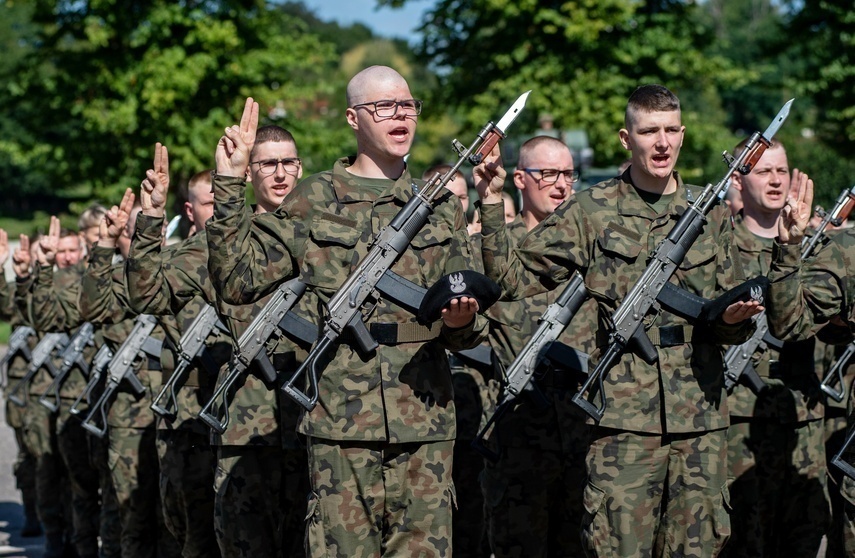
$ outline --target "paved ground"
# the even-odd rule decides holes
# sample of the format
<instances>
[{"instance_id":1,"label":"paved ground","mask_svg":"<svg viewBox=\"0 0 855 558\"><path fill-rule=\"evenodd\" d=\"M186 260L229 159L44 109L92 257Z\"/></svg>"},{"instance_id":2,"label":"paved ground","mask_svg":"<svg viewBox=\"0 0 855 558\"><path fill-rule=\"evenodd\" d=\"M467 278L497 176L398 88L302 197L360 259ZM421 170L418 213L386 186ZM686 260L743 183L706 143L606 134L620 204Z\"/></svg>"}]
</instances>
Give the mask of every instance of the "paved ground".
<instances>
[{"instance_id":1,"label":"paved ground","mask_svg":"<svg viewBox=\"0 0 855 558\"><path fill-rule=\"evenodd\" d=\"M5 404L0 400L0 557L35 558L41 558L43 554L44 537L32 538L21 538L19 534L23 521L23 517L20 492L15 488L15 480L13 474L13 465L17 451L13 430L5 423ZM0 345L0 354L5 354L6 347Z\"/></svg>"}]
</instances>

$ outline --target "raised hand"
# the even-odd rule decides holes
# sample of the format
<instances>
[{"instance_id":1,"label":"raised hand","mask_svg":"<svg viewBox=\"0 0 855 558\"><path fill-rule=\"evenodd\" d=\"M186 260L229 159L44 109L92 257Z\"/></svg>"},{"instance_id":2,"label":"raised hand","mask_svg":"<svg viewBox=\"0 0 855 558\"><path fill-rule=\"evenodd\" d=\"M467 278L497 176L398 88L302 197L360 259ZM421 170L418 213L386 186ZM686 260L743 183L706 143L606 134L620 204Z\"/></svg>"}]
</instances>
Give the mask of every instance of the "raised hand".
<instances>
[{"instance_id":1,"label":"raised hand","mask_svg":"<svg viewBox=\"0 0 855 558\"><path fill-rule=\"evenodd\" d=\"M100 237L98 242L98 246L113 248L117 247L117 241L124 231L134 205L135 196L132 190L128 188L125 193L119 206L113 206L106 214L100 225Z\"/></svg>"},{"instance_id":2,"label":"raised hand","mask_svg":"<svg viewBox=\"0 0 855 558\"><path fill-rule=\"evenodd\" d=\"M721 317L726 324L735 324L750 318L766 309L756 300L749 301L739 301L728 306Z\"/></svg>"},{"instance_id":3,"label":"raised hand","mask_svg":"<svg viewBox=\"0 0 855 558\"><path fill-rule=\"evenodd\" d=\"M808 175L794 168L792 175L790 192L786 204L782 210L778 222L778 239L781 244L798 244L803 238L811 216L814 184Z\"/></svg>"},{"instance_id":4,"label":"raised hand","mask_svg":"<svg viewBox=\"0 0 855 558\"><path fill-rule=\"evenodd\" d=\"M60 220L55 216L51 216L48 234L41 237L39 241L40 250L37 255L40 265L47 265L54 266L56 259L56 251L57 253L60 238L61 228Z\"/></svg>"},{"instance_id":5,"label":"raised hand","mask_svg":"<svg viewBox=\"0 0 855 558\"><path fill-rule=\"evenodd\" d=\"M473 175L474 185L478 193L481 200L486 203L498 203L502 202L502 194L507 173L503 166L500 151L498 143L487 156L473 170Z\"/></svg>"},{"instance_id":6,"label":"raised hand","mask_svg":"<svg viewBox=\"0 0 855 558\"><path fill-rule=\"evenodd\" d=\"M9 254L8 234L4 229L0 229L0 266L3 266L8 258Z\"/></svg>"},{"instance_id":7,"label":"raised hand","mask_svg":"<svg viewBox=\"0 0 855 558\"><path fill-rule=\"evenodd\" d=\"M216 171L218 175L234 177L244 177L249 164L250 154L254 146L258 121L259 105L250 96L246 101L239 126L231 126L225 129L225 134L218 142L215 155L216 165Z\"/></svg>"},{"instance_id":8,"label":"raised hand","mask_svg":"<svg viewBox=\"0 0 855 558\"><path fill-rule=\"evenodd\" d=\"M29 236L22 234L19 237L19 246L13 254L13 270L16 276L20 278L24 278L29 277L31 265L31 258Z\"/></svg>"},{"instance_id":9,"label":"raised hand","mask_svg":"<svg viewBox=\"0 0 855 558\"><path fill-rule=\"evenodd\" d=\"M441 310L441 318L446 326L452 328L459 328L468 325L473 319L479 308L477 299L469 297L459 297L451 300L447 306Z\"/></svg>"},{"instance_id":10,"label":"raised hand","mask_svg":"<svg viewBox=\"0 0 855 558\"><path fill-rule=\"evenodd\" d=\"M155 217L164 217L170 180L169 175L169 164L167 147L160 143L156 143L154 154L153 168L146 171L146 178L142 181L140 191L140 205L144 214Z\"/></svg>"}]
</instances>

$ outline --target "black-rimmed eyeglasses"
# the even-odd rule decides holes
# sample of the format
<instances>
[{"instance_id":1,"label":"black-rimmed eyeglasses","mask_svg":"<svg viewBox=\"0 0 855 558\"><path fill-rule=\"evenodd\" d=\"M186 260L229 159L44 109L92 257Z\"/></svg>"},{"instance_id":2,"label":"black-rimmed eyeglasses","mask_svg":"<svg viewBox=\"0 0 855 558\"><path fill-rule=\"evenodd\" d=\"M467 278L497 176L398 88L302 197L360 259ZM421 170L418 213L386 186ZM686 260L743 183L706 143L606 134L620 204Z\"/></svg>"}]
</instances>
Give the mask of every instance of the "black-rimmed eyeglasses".
<instances>
[{"instance_id":1,"label":"black-rimmed eyeglasses","mask_svg":"<svg viewBox=\"0 0 855 558\"><path fill-rule=\"evenodd\" d=\"M261 175L270 175L275 173L280 163L287 174L296 175L299 171L301 164L301 158L284 158L282 159L270 159L258 161L252 161L251 164L258 165L258 170Z\"/></svg>"},{"instance_id":2,"label":"black-rimmed eyeglasses","mask_svg":"<svg viewBox=\"0 0 855 558\"><path fill-rule=\"evenodd\" d=\"M401 100L403 101L387 100L382 100L357 104L353 105L353 109L360 108L372 107L376 116L383 118L389 118L394 117L400 108L405 116L416 116L420 114L423 106L423 101L415 99Z\"/></svg>"},{"instance_id":3,"label":"black-rimmed eyeglasses","mask_svg":"<svg viewBox=\"0 0 855 558\"><path fill-rule=\"evenodd\" d=\"M556 183L560 175L563 175L566 183L571 184L577 182L580 177L580 171L576 169L568 169L564 170L552 169L524 168L523 171L531 175L539 184L546 185L552 185Z\"/></svg>"}]
</instances>

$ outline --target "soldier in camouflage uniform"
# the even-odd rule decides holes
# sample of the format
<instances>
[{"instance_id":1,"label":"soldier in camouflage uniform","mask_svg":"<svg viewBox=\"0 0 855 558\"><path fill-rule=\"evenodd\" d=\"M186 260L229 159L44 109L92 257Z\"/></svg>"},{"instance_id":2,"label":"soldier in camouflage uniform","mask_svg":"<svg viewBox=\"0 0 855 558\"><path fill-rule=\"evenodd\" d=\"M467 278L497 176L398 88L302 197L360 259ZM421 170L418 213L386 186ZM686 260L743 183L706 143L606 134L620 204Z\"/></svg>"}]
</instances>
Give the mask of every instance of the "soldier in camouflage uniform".
<instances>
[{"instance_id":1,"label":"soldier in camouflage uniform","mask_svg":"<svg viewBox=\"0 0 855 558\"><path fill-rule=\"evenodd\" d=\"M60 389L60 407L55 417L58 449L67 470L71 488L71 501L73 525L71 540L80 558L96 558L99 552L98 539L101 515L100 510L100 481L97 468L92 466L87 434L79 421L70 417L69 408L82 393L88 381L81 370L76 366L70 371ZM39 258L40 267L33 289L33 313L37 328L42 331L61 331L73 336L78 328L58 323L53 308L63 295L80 282L85 266L82 256L81 237L76 233L61 229L60 222L56 217L51 217L50 232L40 240L41 254ZM94 356L95 347L86 347L83 357L88 361ZM76 305L76 299L63 299L63 304ZM51 379L46 379L48 386Z\"/></svg>"},{"instance_id":2,"label":"soldier in camouflage uniform","mask_svg":"<svg viewBox=\"0 0 855 558\"><path fill-rule=\"evenodd\" d=\"M582 521L582 493L585 483L585 458L588 449L590 429L581 410L571 404L570 397L578 390L580 374L560 369L544 369L536 382L537 388L546 399L546 406L536 398L524 396L517 407L500 421L490 435L491 444L500 456L496 463L487 462L484 470L483 489L488 511L488 530L492 551L497 558L516 557L579 556L583 554L578 528ZM538 136L521 145L517 168L513 174L513 183L521 193L523 210L506 227L512 242L516 243L567 199L573 192L573 185L579 178L570 150L560 140L547 136ZM519 300L497 303L486 312L490 320L490 341L504 370L508 368L537 328L539 318L560 292L561 288ZM594 302L589 300L560 339L573 347L582 347L591 340L594 327L579 327L585 317L596 314ZM481 180L490 180L491 174L483 163L475 169L476 188ZM504 168L496 165L497 181L504 181ZM496 385L493 391L497 392L504 386Z\"/></svg>"},{"instance_id":3,"label":"soldier in camouflage uniform","mask_svg":"<svg viewBox=\"0 0 855 558\"><path fill-rule=\"evenodd\" d=\"M37 512L45 533L45 555L49 558L62 556L67 546L71 547L71 537L73 532L71 506L71 492L66 469L57 446L55 414L37 402L39 397L44 394L53 379L43 367L32 379L23 398L27 402L23 426L24 442L36 459ZM34 318L33 306L33 289L41 268L38 264L41 244L37 241L30 242L22 235L20 248L14 254L16 279L15 301L18 313L38 331Z\"/></svg>"},{"instance_id":4,"label":"soldier in camouflage uniform","mask_svg":"<svg viewBox=\"0 0 855 558\"><path fill-rule=\"evenodd\" d=\"M771 282L769 312L770 329L775 336L787 340L800 340L816 335L833 344L844 344L852 341L855 330L855 307L852 303L855 287L855 230L846 229L828 234L815 256L800 262L801 242L809 221L813 196L813 183L809 182L790 195L782 212L778 230L778 238L773 248L773 261L769 275ZM855 480L844 475L841 490L844 501L844 545L847 556L855 556ZM855 462L855 451L843 456L850 463Z\"/></svg>"},{"instance_id":5,"label":"soldier in camouflage uniform","mask_svg":"<svg viewBox=\"0 0 855 558\"><path fill-rule=\"evenodd\" d=\"M442 310L442 324L420 326L410 312L382 296L364 318L378 342L392 346L364 355L344 339L332 347L319 381L318 404L304 415L298 429L307 436L312 488L307 515L307 552L310 556L451 555L451 521L454 491L451 473L455 418L450 372L445 351L476 346L485 323L475 318L478 302L468 297L457 298ZM323 303L328 301L365 254L372 239L396 215L419 186L410 176L404 158L411 145L422 102L413 99L406 81L392 68L375 66L358 73L348 84L346 119L357 136L357 157L339 160L331 170L306 178L276 212L250 218L244 207L244 177L257 126L258 105L248 98L240 126L229 127L218 145L214 219L208 224L209 272L218 292L227 303L248 303L298 274ZM471 267L465 221L459 202L448 192L438 197L428 222L392 267L398 275L423 287L431 285L447 273Z\"/></svg>"},{"instance_id":6,"label":"soldier in camouflage uniform","mask_svg":"<svg viewBox=\"0 0 855 558\"><path fill-rule=\"evenodd\" d=\"M13 428L17 445L17 454L13 470L16 481L16 487L21 491L24 517L24 523L20 533L24 537L38 536L42 533L36 509L36 459L29 451L24 441L24 414L27 410L11 404L6 399L5 412L7 424ZM15 283L8 283L4 274L0 274L0 314L3 320L8 321L13 329L28 325L15 305ZM7 383L4 387L4 392L11 386L16 384L26 373L28 361L19 354L10 358L6 365L5 376ZM8 233L0 228L0 269L9 257ZM36 346L37 340L35 336L31 336L27 343L30 351Z\"/></svg>"},{"instance_id":7,"label":"soldier in camouflage uniform","mask_svg":"<svg viewBox=\"0 0 855 558\"><path fill-rule=\"evenodd\" d=\"M824 410L813 361L814 339L810 338L797 342L786 342L780 353L762 343L753 358L753 366L767 387L760 396L741 383L737 384L728 398L731 425L728 430L728 460L731 480L732 536L722 555L731 557L790 556L816 556L822 537L830 523L830 503L828 495L823 421ZM779 141L774 140L748 175L734 174L732 186L741 192L743 208L734 218L734 236L742 267L747 277L766 276L771 264L773 243L778 231L777 220L790 188L790 172L785 149ZM793 182L808 181L807 176L794 169ZM746 141L736 147L737 152L744 148Z\"/></svg>"},{"instance_id":8,"label":"soldier in camouflage uniform","mask_svg":"<svg viewBox=\"0 0 855 558\"><path fill-rule=\"evenodd\" d=\"M593 556L712 556L718 553L730 535L726 457L727 398L724 391L720 343L742 343L752 331L751 316L763 309L755 302L738 302L728 307L720 318L709 324L692 324L665 310L647 317L646 329L658 354L658 362L652 366L630 352L604 377L606 405L602 419L594 430L587 460L588 482L583 494L584 516L581 535L586 553ZM645 269L649 254L666 236L700 190L686 185L674 170L684 134L678 98L661 85L639 87L630 97L620 141L631 152L632 164L622 175L576 194L530 232L514 249L501 215L501 181L492 181L478 192L482 199L482 254L487 275L501 280L506 298L519 299L557 288L576 269L583 274L588 292L597 301L599 318L593 362L608 343L608 320ZM671 280L696 295L710 299L738 283L732 260L732 231L726 208L720 206L712 210L709 221Z\"/></svg>"},{"instance_id":9,"label":"soldier in camouflage uniform","mask_svg":"<svg viewBox=\"0 0 855 558\"><path fill-rule=\"evenodd\" d=\"M213 436L217 450L216 493L214 523L218 543L223 557L269 557L298 555L301 551L304 514L302 507L308 488L308 469L305 448L296 431L299 407L274 386L269 387L252 368L231 398L228 410L231 420L225 434ZM208 252L204 219L194 218L198 231L166 256L161 250L162 228L168 182L164 181L164 177L153 176L143 184L141 199L144 208L139 217L126 270L131 303L137 311L159 315L177 312L199 297L216 306L225 319L237 340L267 301L267 297L252 305L235 306L218 301L207 271ZM278 126L267 126L259 129L249 174L257 203L253 213L258 215L275 210L303 173L293 135ZM274 362L292 367L306 352L283 337L271 347ZM213 203L209 173L207 201ZM306 313L311 309L306 303L302 310Z\"/></svg>"}]
</instances>

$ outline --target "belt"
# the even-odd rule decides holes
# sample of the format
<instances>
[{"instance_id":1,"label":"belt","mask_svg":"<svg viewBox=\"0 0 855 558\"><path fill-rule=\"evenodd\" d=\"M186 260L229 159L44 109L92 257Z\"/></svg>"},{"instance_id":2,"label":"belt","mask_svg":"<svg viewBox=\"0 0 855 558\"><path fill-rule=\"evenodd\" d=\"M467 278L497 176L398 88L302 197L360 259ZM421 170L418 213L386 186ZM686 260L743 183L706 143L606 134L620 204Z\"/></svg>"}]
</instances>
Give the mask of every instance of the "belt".
<instances>
[{"instance_id":1,"label":"belt","mask_svg":"<svg viewBox=\"0 0 855 558\"><path fill-rule=\"evenodd\" d=\"M691 342L693 330L693 326L689 325L670 325L672 326L653 327L646 332L652 344L661 347L668 347L681 345Z\"/></svg>"},{"instance_id":2,"label":"belt","mask_svg":"<svg viewBox=\"0 0 855 558\"><path fill-rule=\"evenodd\" d=\"M391 323L375 322L368 324L369 330L372 336L379 344L388 345L393 345L403 343L408 343L429 341L439 336L442 324L439 321L432 324L428 327L415 323Z\"/></svg>"}]
</instances>

